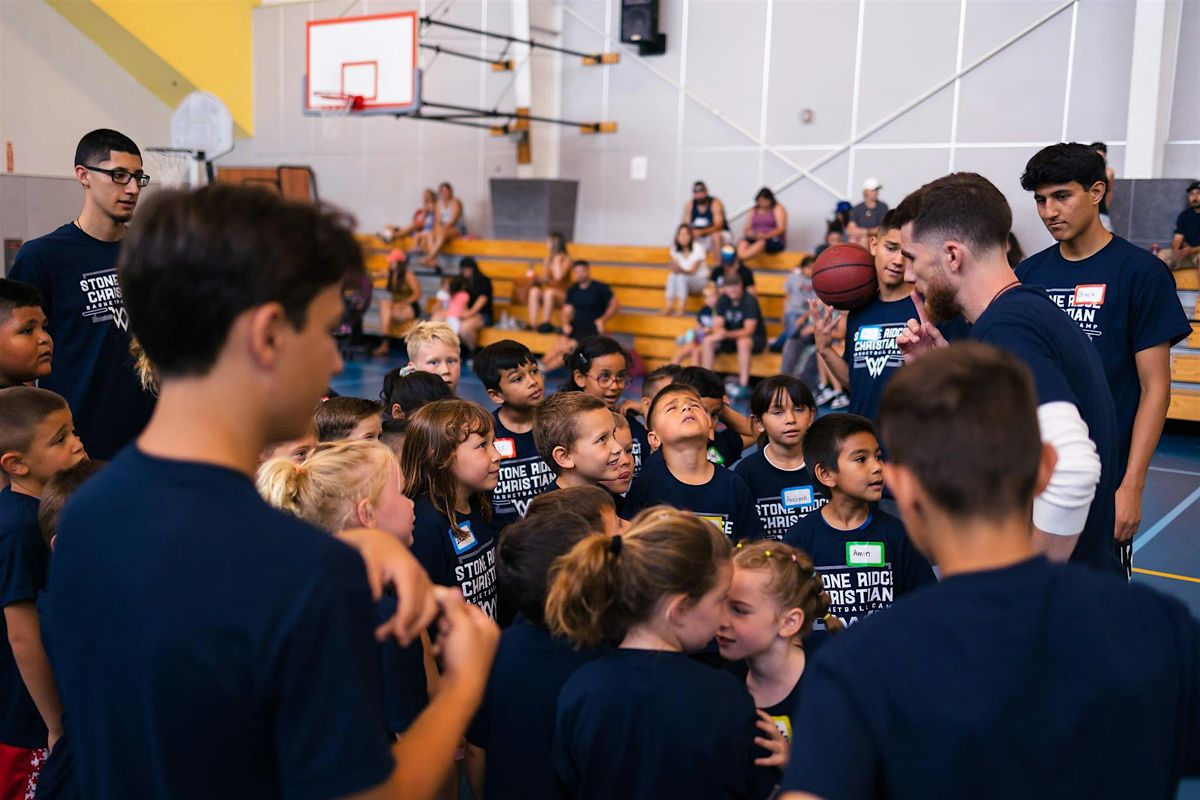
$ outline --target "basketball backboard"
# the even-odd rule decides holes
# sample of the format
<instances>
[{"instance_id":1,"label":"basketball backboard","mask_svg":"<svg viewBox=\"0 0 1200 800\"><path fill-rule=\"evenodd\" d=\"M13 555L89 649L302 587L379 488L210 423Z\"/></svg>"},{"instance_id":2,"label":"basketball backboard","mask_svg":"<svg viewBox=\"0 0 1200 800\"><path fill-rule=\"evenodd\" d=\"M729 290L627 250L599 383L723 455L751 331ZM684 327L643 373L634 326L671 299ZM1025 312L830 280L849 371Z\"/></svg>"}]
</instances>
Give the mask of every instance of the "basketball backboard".
<instances>
[{"instance_id":1,"label":"basketball backboard","mask_svg":"<svg viewBox=\"0 0 1200 800\"><path fill-rule=\"evenodd\" d=\"M395 114L415 111L419 106L417 59L417 12L400 12L377 15L315 20L307 22L307 48L304 110L306 114L319 114L336 110L351 98L362 98L361 103L355 102L352 111L357 114Z\"/></svg>"}]
</instances>

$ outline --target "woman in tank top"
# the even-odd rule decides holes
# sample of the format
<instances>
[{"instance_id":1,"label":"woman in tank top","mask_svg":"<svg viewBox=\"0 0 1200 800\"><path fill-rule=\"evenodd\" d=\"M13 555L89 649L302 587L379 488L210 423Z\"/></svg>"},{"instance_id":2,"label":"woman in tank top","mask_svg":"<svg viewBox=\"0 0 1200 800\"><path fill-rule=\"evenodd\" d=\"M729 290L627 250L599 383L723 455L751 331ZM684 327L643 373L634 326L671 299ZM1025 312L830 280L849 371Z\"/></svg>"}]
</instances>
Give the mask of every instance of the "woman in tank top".
<instances>
[{"instance_id":1,"label":"woman in tank top","mask_svg":"<svg viewBox=\"0 0 1200 800\"><path fill-rule=\"evenodd\" d=\"M454 196L452 187L447 181L439 185L434 228L427 254L422 260L423 265L432 267L437 265L437 257L446 244L458 237L466 235L466 229L463 217L463 209L461 201Z\"/></svg>"},{"instance_id":2,"label":"woman in tank top","mask_svg":"<svg viewBox=\"0 0 1200 800\"><path fill-rule=\"evenodd\" d=\"M781 252L786 248L787 211L776 199L772 191L764 186L755 196L755 206L747 219L743 232L744 238L738 244L737 253L740 260L745 261L763 253L772 254Z\"/></svg>"}]
</instances>

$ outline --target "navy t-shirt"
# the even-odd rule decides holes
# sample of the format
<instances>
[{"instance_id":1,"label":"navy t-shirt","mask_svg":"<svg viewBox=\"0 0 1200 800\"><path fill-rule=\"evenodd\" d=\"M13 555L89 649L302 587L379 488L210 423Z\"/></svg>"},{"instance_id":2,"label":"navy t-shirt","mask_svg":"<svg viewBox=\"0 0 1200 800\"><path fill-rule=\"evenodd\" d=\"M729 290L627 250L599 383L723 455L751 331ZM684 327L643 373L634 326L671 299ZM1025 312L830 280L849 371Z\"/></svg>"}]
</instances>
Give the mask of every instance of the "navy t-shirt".
<instances>
[{"instance_id":1,"label":"navy t-shirt","mask_svg":"<svg viewBox=\"0 0 1200 800\"><path fill-rule=\"evenodd\" d=\"M36 602L40 591L46 586L49 550L41 533L38 521L39 500L6 487L0 490L0 608L21 602ZM19 748L31 749L47 747L47 729L19 671L9 640L5 617L0 613L0 636L4 637L0 650L0 743Z\"/></svg>"},{"instance_id":2,"label":"navy t-shirt","mask_svg":"<svg viewBox=\"0 0 1200 800\"><path fill-rule=\"evenodd\" d=\"M497 410L493 413L495 428L495 446L502 459L498 481L491 498L493 511L492 526L498 531L526 515L530 501L535 497L553 488L557 476L537 452L532 432L516 433L505 427Z\"/></svg>"},{"instance_id":3,"label":"navy t-shirt","mask_svg":"<svg viewBox=\"0 0 1200 800\"><path fill-rule=\"evenodd\" d=\"M629 519L645 508L660 504L666 504L682 510L687 510L717 526L735 542L760 538L761 530L755 511L754 499L744 481L732 471L714 465L712 478L704 485L692 485L681 482L670 472L661 449L646 459L641 473L634 481L626 497L624 510Z\"/></svg>"},{"instance_id":4,"label":"navy t-shirt","mask_svg":"<svg viewBox=\"0 0 1200 800\"><path fill-rule=\"evenodd\" d=\"M738 463L734 471L748 486L754 499L756 512L764 538L780 540L789 529L810 513L818 510L829 501L818 491L816 483L806 465L792 470L783 469L771 463L761 447Z\"/></svg>"},{"instance_id":5,"label":"navy t-shirt","mask_svg":"<svg viewBox=\"0 0 1200 800\"><path fill-rule=\"evenodd\" d=\"M386 735L379 652L373 635L375 613L361 556L337 538L265 504L248 476L220 466L150 457L131 447L76 492L61 514L50 581L49 626L56 677L69 719L78 785L87 798L326 798L361 792L386 780L394 767Z\"/></svg>"},{"instance_id":6,"label":"navy t-shirt","mask_svg":"<svg viewBox=\"0 0 1200 800\"><path fill-rule=\"evenodd\" d=\"M108 460L140 433L148 421L154 406L154 397L142 390L130 351L128 319L117 280L116 262L120 242L103 242L89 236L71 222L46 235L26 242L17 253L9 278L35 285L43 295L48 329L55 343L51 376L39 380L39 386L59 393L68 401L78 433L91 457Z\"/></svg>"},{"instance_id":7,"label":"navy t-shirt","mask_svg":"<svg viewBox=\"0 0 1200 800\"><path fill-rule=\"evenodd\" d=\"M496 552L497 537L495 528L483 517L482 510L473 504L471 513L465 516L457 514L453 527L445 515L436 509L427 495L415 498L415 519L412 551L435 584L460 588L465 599L483 609L493 620L497 619Z\"/></svg>"},{"instance_id":8,"label":"navy t-shirt","mask_svg":"<svg viewBox=\"0 0 1200 800\"><path fill-rule=\"evenodd\" d=\"M744 684L727 671L699 663L685 653L627 649L617 649L577 669L564 686L558 698L553 763L565 795L578 798L630 798L766 798L772 790L777 772L753 765L753 760L764 755L754 743L757 716L752 699Z\"/></svg>"},{"instance_id":9,"label":"navy t-shirt","mask_svg":"<svg viewBox=\"0 0 1200 800\"><path fill-rule=\"evenodd\" d=\"M632 412L626 415L631 431L633 456L634 462L632 475L635 480L642 470L645 459L649 457L651 452L647 429Z\"/></svg>"},{"instance_id":10,"label":"navy t-shirt","mask_svg":"<svg viewBox=\"0 0 1200 800\"><path fill-rule=\"evenodd\" d=\"M1038 558L998 570L953 576L896 604L890 611L830 640L805 671L794 744L783 788L841 800L864 798L1174 798L1180 774L1200 772L1200 629L1178 601L1119 578Z\"/></svg>"},{"instance_id":11,"label":"navy t-shirt","mask_svg":"<svg viewBox=\"0 0 1200 800\"><path fill-rule=\"evenodd\" d=\"M390 637L379 644L382 669L384 710L388 732L392 734L402 734L416 719L428 704L429 698L424 659L424 649L419 637L406 647L402 647L394 638ZM376 613L375 622L381 625L396 615L398 603L396 596L390 592L384 594L375 604Z\"/></svg>"},{"instance_id":12,"label":"navy t-shirt","mask_svg":"<svg viewBox=\"0 0 1200 800\"><path fill-rule=\"evenodd\" d=\"M1113 401L1097 351L1078 328L1039 287L1017 286L1003 293L988 306L976 321L971 332L972 338L1006 350L1021 360L1032 372L1039 405L1055 402L1069 402L1076 407L1096 447L1102 466L1101 478L1085 524L1070 560L1115 573L1124 571L1117 562L1112 545L1115 515L1114 495L1121 478L1118 436Z\"/></svg>"},{"instance_id":13,"label":"navy t-shirt","mask_svg":"<svg viewBox=\"0 0 1200 800\"><path fill-rule=\"evenodd\" d=\"M1025 283L1046 287L1047 294L1079 327L1096 348L1114 401L1118 433L1119 480L1123 475L1132 438L1132 429L1141 393L1135 358L1136 353L1165 342L1173 345L1190 335L1190 326L1177 295L1174 281L1166 265L1152 254L1115 235L1100 251L1081 261L1069 261L1063 257L1057 244L1027 258L1018 266L1017 275Z\"/></svg>"},{"instance_id":14,"label":"navy t-shirt","mask_svg":"<svg viewBox=\"0 0 1200 800\"><path fill-rule=\"evenodd\" d=\"M884 388L893 375L905 363L896 342L897 336L907 328L907 320L917 318L918 312L912 296L886 302L877 296L862 309L850 311L847 317L844 358L849 370L850 405L846 411L874 420L876 416Z\"/></svg>"},{"instance_id":15,"label":"navy t-shirt","mask_svg":"<svg viewBox=\"0 0 1200 800\"><path fill-rule=\"evenodd\" d=\"M748 293L744 293L741 301L735 304L728 296L722 295L718 301L715 310L715 315L724 319L724 326L727 331L741 330L745 325L747 320L756 320L757 324L753 333L752 338L755 348L764 347L766 342L766 327L758 300L755 296Z\"/></svg>"},{"instance_id":16,"label":"navy t-shirt","mask_svg":"<svg viewBox=\"0 0 1200 800\"><path fill-rule=\"evenodd\" d=\"M556 706L560 690L577 668L599 656L599 650L577 649L567 640L552 636L546 629L535 626L520 614L502 634L483 701L467 732L467 741L487 751L485 778L486 796L496 798L521 798L525 800L556 800L559 796L551 758L554 737Z\"/></svg>"},{"instance_id":17,"label":"navy t-shirt","mask_svg":"<svg viewBox=\"0 0 1200 800\"><path fill-rule=\"evenodd\" d=\"M613 296L611 289L604 283L593 280L585 287L577 283L570 286L565 294L565 303L573 308L575 312L571 322L572 328L572 338L578 339L597 334L595 321L604 314Z\"/></svg>"},{"instance_id":18,"label":"navy t-shirt","mask_svg":"<svg viewBox=\"0 0 1200 800\"><path fill-rule=\"evenodd\" d=\"M845 626L855 625L870 614L891 607L896 599L922 586L937 582L928 561L913 547L901 520L877 508L872 508L866 523L854 530L840 530L831 526L820 511L807 515L784 535L785 542L809 554L831 599L829 612L840 619ZM824 620L817 619L805 643L810 650L822 644L828 635Z\"/></svg>"},{"instance_id":19,"label":"navy t-shirt","mask_svg":"<svg viewBox=\"0 0 1200 800\"><path fill-rule=\"evenodd\" d=\"M1182 235L1186 246L1200 246L1200 210L1193 209L1189 206L1180 213L1177 218L1174 233Z\"/></svg>"}]
</instances>

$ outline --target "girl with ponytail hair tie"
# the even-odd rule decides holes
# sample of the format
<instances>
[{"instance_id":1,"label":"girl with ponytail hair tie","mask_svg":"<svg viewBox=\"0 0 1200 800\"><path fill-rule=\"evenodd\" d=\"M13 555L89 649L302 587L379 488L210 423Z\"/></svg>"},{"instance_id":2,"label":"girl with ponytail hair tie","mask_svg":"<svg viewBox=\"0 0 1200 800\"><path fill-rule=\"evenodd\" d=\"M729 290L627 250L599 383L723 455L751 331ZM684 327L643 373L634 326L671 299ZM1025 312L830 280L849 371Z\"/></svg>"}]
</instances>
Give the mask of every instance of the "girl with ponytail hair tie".
<instances>
[{"instance_id":1,"label":"girl with ponytail hair tie","mask_svg":"<svg viewBox=\"0 0 1200 800\"><path fill-rule=\"evenodd\" d=\"M721 620L732 574L729 539L712 524L689 513L658 505L641 512L623 535L589 535L558 561L545 607L549 628L580 646L612 645L615 649L575 671L558 696L553 762L560 783L577 799L618 797L765 798L773 791L775 771L754 763L766 754L755 743L757 718L752 697L732 674L702 664L687 654L700 650L713 639Z\"/></svg>"},{"instance_id":2,"label":"girl with ponytail hair tie","mask_svg":"<svg viewBox=\"0 0 1200 800\"><path fill-rule=\"evenodd\" d=\"M738 545L733 556L733 576L724 618L716 634L722 659L745 664L747 686L759 711L759 727L767 736L761 744L773 753L767 763L782 769L787 763L787 746L793 735L792 719L806 662L803 639L811 631L815 620L822 619L828 632L840 630L843 624L829 612L830 598L824 589L821 577L806 553L781 542L765 540Z\"/></svg>"}]
</instances>

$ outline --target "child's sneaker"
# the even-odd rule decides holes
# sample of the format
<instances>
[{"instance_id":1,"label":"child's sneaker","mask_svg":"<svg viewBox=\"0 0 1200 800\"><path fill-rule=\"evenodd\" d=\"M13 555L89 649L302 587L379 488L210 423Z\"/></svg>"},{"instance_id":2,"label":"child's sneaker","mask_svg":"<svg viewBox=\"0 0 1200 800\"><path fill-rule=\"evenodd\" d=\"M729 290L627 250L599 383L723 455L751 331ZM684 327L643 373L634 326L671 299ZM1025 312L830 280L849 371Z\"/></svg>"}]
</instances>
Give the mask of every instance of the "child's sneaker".
<instances>
[{"instance_id":1,"label":"child's sneaker","mask_svg":"<svg viewBox=\"0 0 1200 800\"><path fill-rule=\"evenodd\" d=\"M829 406L831 410L839 410L848 407L850 403L849 397L844 392L837 392L834 397L830 401Z\"/></svg>"},{"instance_id":2,"label":"child's sneaker","mask_svg":"<svg viewBox=\"0 0 1200 800\"><path fill-rule=\"evenodd\" d=\"M838 392L828 385L820 386L814 402L819 406L827 405L833 398L839 394Z\"/></svg>"}]
</instances>

